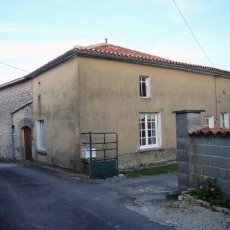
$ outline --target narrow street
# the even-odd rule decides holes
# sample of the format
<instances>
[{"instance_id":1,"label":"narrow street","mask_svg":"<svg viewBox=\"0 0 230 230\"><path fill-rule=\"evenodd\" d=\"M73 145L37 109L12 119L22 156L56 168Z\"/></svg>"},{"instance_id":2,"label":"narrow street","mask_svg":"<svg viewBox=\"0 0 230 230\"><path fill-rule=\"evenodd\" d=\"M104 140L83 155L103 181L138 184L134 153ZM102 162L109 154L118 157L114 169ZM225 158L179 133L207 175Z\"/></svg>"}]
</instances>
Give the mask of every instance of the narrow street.
<instances>
[{"instance_id":1,"label":"narrow street","mask_svg":"<svg viewBox=\"0 0 230 230\"><path fill-rule=\"evenodd\" d=\"M15 230L51 229L55 230L84 229L125 229L123 230L132 229L157 229L161 230L170 228L150 221L145 217L134 212L126 208L124 196L117 190L112 187L103 185L104 184L93 180L86 180L75 177L74 174L68 173L64 171L41 166L37 164L29 163L30 164L0 162L0 230Z\"/></svg>"}]
</instances>

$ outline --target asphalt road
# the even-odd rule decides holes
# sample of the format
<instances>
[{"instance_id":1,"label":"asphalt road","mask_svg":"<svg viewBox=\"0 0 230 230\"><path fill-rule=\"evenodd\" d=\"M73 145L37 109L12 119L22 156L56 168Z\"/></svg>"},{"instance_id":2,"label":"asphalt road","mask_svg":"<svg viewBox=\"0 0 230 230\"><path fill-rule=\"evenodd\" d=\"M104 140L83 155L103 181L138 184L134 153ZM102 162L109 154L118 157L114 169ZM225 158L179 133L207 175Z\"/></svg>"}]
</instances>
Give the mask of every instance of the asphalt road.
<instances>
[{"instance_id":1,"label":"asphalt road","mask_svg":"<svg viewBox=\"0 0 230 230\"><path fill-rule=\"evenodd\" d=\"M124 229L126 230L157 229L161 230L169 228L150 221L145 217L127 209L125 203L123 196L116 190L109 186L105 186L101 183L91 180L85 180L74 177L70 174L62 171L48 168L34 164L25 164L0 162L0 230L29 230L38 229L67 230L71 229L84 230L96 229L100 230L107 229Z\"/></svg>"}]
</instances>

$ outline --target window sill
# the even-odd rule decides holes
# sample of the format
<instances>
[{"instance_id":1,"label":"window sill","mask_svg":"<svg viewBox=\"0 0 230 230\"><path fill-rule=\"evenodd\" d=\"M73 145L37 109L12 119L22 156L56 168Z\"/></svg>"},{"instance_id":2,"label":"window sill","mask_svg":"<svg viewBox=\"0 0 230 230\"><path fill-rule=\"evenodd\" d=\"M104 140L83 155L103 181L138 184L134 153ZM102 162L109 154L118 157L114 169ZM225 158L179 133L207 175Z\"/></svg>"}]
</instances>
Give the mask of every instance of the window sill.
<instances>
[{"instance_id":1,"label":"window sill","mask_svg":"<svg viewBox=\"0 0 230 230\"><path fill-rule=\"evenodd\" d=\"M47 152L44 150L36 150L36 153L42 155L47 155Z\"/></svg>"},{"instance_id":2,"label":"window sill","mask_svg":"<svg viewBox=\"0 0 230 230\"><path fill-rule=\"evenodd\" d=\"M157 147L155 147L143 149L139 149L139 152L147 152L157 150L161 150L165 149L161 146Z\"/></svg>"},{"instance_id":3,"label":"window sill","mask_svg":"<svg viewBox=\"0 0 230 230\"><path fill-rule=\"evenodd\" d=\"M141 96L138 98L143 99L151 99L151 96L141 97Z\"/></svg>"}]
</instances>

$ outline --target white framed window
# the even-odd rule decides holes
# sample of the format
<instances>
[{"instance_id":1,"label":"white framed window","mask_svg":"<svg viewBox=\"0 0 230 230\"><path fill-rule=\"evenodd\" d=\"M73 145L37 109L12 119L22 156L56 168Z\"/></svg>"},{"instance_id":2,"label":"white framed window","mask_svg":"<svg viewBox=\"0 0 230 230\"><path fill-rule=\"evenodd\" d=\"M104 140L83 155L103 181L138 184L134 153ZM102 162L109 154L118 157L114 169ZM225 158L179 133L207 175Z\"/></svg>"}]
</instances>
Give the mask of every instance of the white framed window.
<instances>
[{"instance_id":1,"label":"white framed window","mask_svg":"<svg viewBox=\"0 0 230 230\"><path fill-rule=\"evenodd\" d=\"M144 98L148 98L151 97L150 82L150 78L147 76L139 76L139 93L140 97Z\"/></svg>"},{"instance_id":2,"label":"white framed window","mask_svg":"<svg viewBox=\"0 0 230 230\"><path fill-rule=\"evenodd\" d=\"M139 133L140 149L146 149L151 148L160 147L161 143L161 122L160 113L140 113L139 116Z\"/></svg>"},{"instance_id":3,"label":"white framed window","mask_svg":"<svg viewBox=\"0 0 230 230\"><path fill-rule=\"evenodd\" d=\"M223 128L229 128L229 113L220 113L220 126Z\"/></svg>"},{"instance_id":4,"label":"white framed window","mask_svg":"<svg viewBox=\"0 0 230 230\"><path fill-rule=\"evenodd\" d=\"M44 120L37 120L36 126L37 138L37 150L44 151L46 151L45 140L45 127Z\"/></svg>"},{"instance_id":5,"label":"white framed window","mask_svg":"<svg viewBox=\"0 0 230 230\"><path fill-rule=\"evenodd\" d=\"M215 124L214 126L214 116L207 116L203 119L205 119L205 127L214 128Z\"/></svg>"}]
</instances>

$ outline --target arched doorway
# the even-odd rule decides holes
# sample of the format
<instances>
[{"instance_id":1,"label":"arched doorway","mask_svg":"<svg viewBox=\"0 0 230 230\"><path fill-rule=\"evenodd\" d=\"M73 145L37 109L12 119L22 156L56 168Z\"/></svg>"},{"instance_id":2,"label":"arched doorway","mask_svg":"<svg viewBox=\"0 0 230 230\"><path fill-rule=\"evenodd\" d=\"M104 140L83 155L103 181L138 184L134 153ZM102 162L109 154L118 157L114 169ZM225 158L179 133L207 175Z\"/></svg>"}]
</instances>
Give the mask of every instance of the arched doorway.
<instances>
[{"instance_id":1,"label":"arched doorway","mask_svg":"<svg viewBox=\"0 0 230 230\"><path fill-rule=\"evenodd\" d=\"M25 127L21 130L23 130L24 142L24 159L27 160L32 160L32 138L31 133L32 133L30 128L29 127Z\"/></svg>"}]
</instances>

